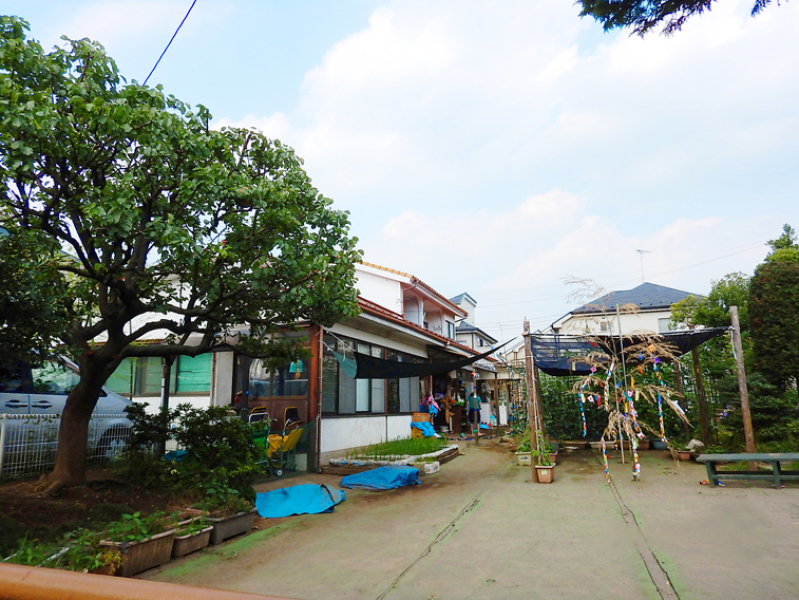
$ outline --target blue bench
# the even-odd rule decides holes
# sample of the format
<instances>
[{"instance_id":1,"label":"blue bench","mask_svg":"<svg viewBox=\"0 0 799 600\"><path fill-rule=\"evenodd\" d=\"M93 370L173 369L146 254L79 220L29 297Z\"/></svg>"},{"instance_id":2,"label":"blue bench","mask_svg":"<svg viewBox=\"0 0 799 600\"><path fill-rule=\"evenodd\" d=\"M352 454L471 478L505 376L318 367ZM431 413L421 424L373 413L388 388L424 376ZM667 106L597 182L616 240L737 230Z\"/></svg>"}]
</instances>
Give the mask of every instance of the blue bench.
<instances>
[{"instance_id":1,"label":"blue bench","mask_svg":"<svg viewBox=\"0 0 799 600\"><path fill-rule=\"evenodd\" d=\"M790 462L799 462L799 453L736 453L734 454L701 454L696 458L697 462L705 464L708 476L708 482L712 485L718 485L720 479L765 480L773 481L775 488L780 488L783 480L799 480L799 471L786 471L782 469L781 463ZM716 466L720 463L740 462L740 461L765 463L771 465L771 471L762 470L754 471L736 471L718 470Z\"/></svg>"}]
</instances>

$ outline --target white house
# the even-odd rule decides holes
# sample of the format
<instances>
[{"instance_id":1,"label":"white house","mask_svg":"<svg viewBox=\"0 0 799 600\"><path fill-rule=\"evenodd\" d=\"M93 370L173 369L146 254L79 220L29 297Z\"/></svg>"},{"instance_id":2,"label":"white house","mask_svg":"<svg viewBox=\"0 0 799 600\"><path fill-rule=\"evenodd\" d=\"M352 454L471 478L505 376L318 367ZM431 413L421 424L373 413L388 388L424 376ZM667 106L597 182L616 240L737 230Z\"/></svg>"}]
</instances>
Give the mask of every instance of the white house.
<instances>
[{"instance_id":1,"label":"white house","mask_svg":"<svg viewBox=\"0 0 799 600\"><path fill-rule=\"evenodd\" d=\"M690 296L700 297L699 295L651 283L644 283L632 289L611 292L569 312L554 322L546 332L565 335L604 334L662 333L672 330L671 320L671 305Z\"/></svg>"},{"instance_id":2,"label":"white house","mask_svg":"<svg viewBox=\"0 0 799 600\"><path fill-rule=\"evenodd\" d=\"M482 353L456 340L456 322L465 320L469 313L414 276L400 271L365 262L355 265L361 314L326 329L311 323L297 323L299 330L282 334L302 337L310 358L291 362L273 372L266 371L263 362L233 351L217 352L192 359L179 358L173 370L170 405L188 401L197 406L228 406L238 391L244 392L248 407L266 409L278 429L282 427L287 409L296 410L307 426L297 451L300 467L316 468L330 457L354 448L409 435L412 413L419 410L420 398L429 391L439 398L465 398L479 379L480 390L489 388L491 374L495 369L491 361L444 374L418 378L354 379L346 374L334 355L334 351L349 358L356 352L391 361L406 362L447 363ZM113 389L156 407L160 399L161 370L160 359L138 359L123 363L110 383ZM448 412L439 425L448 426L453 414ZM474 377L477 369L483 377Z\"/></svg>"}]
</instances>

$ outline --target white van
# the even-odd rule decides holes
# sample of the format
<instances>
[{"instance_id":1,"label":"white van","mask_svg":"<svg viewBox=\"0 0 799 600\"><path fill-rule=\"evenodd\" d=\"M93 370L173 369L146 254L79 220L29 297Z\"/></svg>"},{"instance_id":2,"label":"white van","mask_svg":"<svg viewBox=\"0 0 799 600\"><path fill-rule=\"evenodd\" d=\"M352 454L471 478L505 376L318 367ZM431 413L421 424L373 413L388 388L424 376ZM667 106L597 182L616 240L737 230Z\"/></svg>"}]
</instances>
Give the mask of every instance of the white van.
<instances>
[{"instance_id":1,"label":"white van","mask_svg":"<svg viewBox=\"0 0 799 600\"><path fill-rule=\"evenodd\" d=\"M21 362L10 368L0 369L0 415L31 415L30 418L0 418L6 421L4 425L6 442L5 451L20 450L26 438L15 432L27 424L29 430L34 422L54 422L63 411L68 396L79 380L78 366L64 358L55 361L46 361L40 366L33 367ZM109 416L98 423L100 427L91 427L87 457L114 457L128 441L131 424L124 412L125 408L133 404L130 400L103 387L93 414ZM27 438L32 438L29 432ZM53 437L52 430L49 435Z\"/></svg>"}]
</instances>

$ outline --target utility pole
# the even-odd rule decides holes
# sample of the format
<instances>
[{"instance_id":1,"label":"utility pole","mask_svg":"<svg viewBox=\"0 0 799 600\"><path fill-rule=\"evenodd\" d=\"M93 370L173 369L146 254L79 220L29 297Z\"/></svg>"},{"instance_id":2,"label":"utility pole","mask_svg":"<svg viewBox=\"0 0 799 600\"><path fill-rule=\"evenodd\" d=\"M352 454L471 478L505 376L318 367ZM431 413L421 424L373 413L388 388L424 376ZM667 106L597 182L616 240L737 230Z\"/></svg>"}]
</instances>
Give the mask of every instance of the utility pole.
<instances>
[{"instance_id":1,"label":"utility pole","mask_svg":"<svg viewBox=\"0 0 799 600\"><path fill-rule=\"evenodd\" d=\"M746 449L748 453L755 453L756 449L752 425L747 386L744 362L739 319L737 306L731 306L729 309L732 327L733 348L737 369L741 409L744 431ZM749 462L749 470L756 470L756 466L754 462Z\"/></svg>"}]
</instances>

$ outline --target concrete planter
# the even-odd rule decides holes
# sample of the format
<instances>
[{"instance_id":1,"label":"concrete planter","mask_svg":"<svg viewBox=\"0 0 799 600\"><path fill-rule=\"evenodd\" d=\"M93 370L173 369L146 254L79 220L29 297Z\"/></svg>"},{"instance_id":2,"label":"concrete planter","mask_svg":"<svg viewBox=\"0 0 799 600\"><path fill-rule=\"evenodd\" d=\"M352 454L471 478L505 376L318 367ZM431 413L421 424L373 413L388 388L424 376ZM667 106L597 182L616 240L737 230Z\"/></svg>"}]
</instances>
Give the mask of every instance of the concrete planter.
<instances>
[{"instance_id":1,"label":"concrete planter","mask_svg":"<svg viewBox=\"0 0 799 600\"><path fill-rule=\"evenodd\" d=\"M180 535L175 535L172 551L172 558L179 558L186 555L204 548L208 546L210 542L210 537L214 526L210 526L200 531L192 534Z\"/></svg>"},{"instance_id":2,"label":"concrete planter","mask_svg":"<svg viewBox=\"0 0 799 600\"><path fill-rule=\"evenodd\" d=\"M517 465L520 466L531 466L532 463L531 452L517 452L515 453Z\"/></svg>"},{"instance_id":3,"label":"concrete planter","mask_svg":"<svg viewBox=\"0 0 799 600\"><path fill-rule=\"evenodd\" d=\"M175 529L152 536L142 541L130 542L119 542L104 540L100 542L101 547L115 548L121 553L122 562L116 574L125 577L129 577L167 562L171 559L173 542L175 537Z\"/></svg>"},{"instance_id":4,"label":"concrete planter","mask_svg":"<svg viewBox=\"0 0 799 600\"><path fill-rule=\"evenodd\" d=\"M216 545L221 543L226 539L249 532L252 528L256 514L256 508L242 512L226 517L221 517L217 518L211 517L205 519L212 524L213 529L210 535L210 544Z\"/></svg>"}]
</instances>

